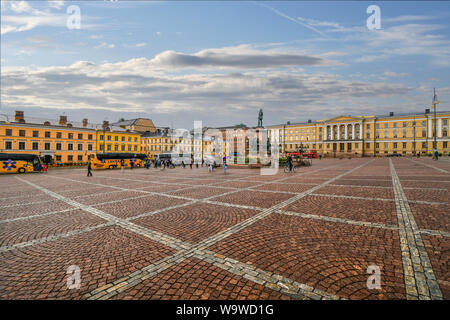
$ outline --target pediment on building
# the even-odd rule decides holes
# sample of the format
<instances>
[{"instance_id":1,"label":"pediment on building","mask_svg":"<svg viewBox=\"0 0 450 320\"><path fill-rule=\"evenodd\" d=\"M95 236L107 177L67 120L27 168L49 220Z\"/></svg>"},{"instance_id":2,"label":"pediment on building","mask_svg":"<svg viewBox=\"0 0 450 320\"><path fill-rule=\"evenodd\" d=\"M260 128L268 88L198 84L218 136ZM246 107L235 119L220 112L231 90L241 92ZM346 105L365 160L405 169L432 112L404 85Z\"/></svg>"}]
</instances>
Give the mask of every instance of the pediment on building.
<instances>
[{"instance_id":1,"label":"pediment on building","mask_svg":"<svg viewBox=\"0 0 450 320\"><path fill-rule=\"evenodd\" d=\"M334 122L338 122L343 121L347 122L348 121L360 121L363 119L359 117L349 116L338 116L336 117L322 120L326 123Z\"/></svg>"}]
</instances>

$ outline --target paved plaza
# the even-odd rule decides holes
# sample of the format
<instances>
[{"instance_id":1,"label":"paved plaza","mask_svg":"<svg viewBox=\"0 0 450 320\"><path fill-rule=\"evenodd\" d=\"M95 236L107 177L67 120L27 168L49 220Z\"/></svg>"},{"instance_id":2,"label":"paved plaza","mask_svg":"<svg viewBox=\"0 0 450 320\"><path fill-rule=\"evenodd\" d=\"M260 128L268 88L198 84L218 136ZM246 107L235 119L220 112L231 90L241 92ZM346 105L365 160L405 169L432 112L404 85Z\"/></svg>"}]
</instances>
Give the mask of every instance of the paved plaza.
<instances>
[{"instance_id":1,"label":"paved plaza","mask_svg":"<svg viewBox=\"0 0 450 320\"><path fill-rule=\"evenodd\" d=\"M314 160L313 165L291 174L280 171L275 175L263 176L258 169L230 169L225 176L221 168L210 174L206 168L147 169L94 171L94 177L86 177L86 169L60 169L44 174L0 175L0 299L450 299L450 212L449 207L450 163L447 159L363 158ZM368 288L369 265L380 269L380 288ZM80 270L80 287L69 289L67 280L74 274L67 271L73 265Z\"/></svg>"}]
</instances>

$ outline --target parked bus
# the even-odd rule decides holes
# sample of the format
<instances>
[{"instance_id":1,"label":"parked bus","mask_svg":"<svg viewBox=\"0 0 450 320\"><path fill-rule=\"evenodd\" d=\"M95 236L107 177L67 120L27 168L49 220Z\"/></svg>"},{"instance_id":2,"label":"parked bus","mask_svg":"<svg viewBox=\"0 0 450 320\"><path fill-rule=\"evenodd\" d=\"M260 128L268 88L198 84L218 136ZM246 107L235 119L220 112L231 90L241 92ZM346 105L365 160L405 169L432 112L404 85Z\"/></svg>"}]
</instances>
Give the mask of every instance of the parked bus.
<instances>
[{"instance_id":1,"label":"parked bus","mask_svg":"<svg viewBox=\"0 0 450 320\"><path fill-rule=\"evenodd\" d=\"M147 158L146 154L132 153L98 153L91 156L90 160L91 160L93 170L94 169L110 169L121 168L122 160L124 163L124 168L131 168L131 162L133 162L135 167L144 167L144 162Z\"/></svg>"},{"instance_id":2,"label":"parked bus","mask_svg":"<svg viewBox=\"0 0 450 320\"><path fill-rule=\"evenodd\" d=\"M0 173L19 173L32 172L36 170L38 165L43 163L42 162L39 156L34 154L26 154L0 153Z\"/></svg>"}]
</instances>

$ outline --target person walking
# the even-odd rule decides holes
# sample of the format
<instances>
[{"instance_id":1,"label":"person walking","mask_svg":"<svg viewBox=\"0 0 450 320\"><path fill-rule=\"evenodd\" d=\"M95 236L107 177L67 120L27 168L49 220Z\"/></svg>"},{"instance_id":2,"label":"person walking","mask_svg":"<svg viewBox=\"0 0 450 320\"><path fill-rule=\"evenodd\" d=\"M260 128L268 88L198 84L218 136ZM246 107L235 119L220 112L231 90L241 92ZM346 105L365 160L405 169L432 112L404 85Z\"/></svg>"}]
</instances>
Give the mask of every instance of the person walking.
<instances>
[{"instance_id":1,"label":"person walking","mask_svg":"<svg viewBox=\"0 0 450 320\"><path fill-rule=\"evenodd\" d=\"M289 167L289 172L292 172L293 166L293 160L291 156L289 155L287 158L288 165Z\"/></svg>"},{"instance_id":2,"label":"person walking","mask_svg":"<svg viewBox=\"0 0 450 320\"><path fill-rule=\"evenodd\" d=\"M204 165L204 161L205 163L204 159L202 159L201 165L203 168Z\"/></svg>"},{"instance_id":3,"label":"person walking","mask_svg":"<svg viewBox=\"0 0 450 320\"><path fill-rule=\"evenodd\" d=\"M438 160L439 156L439 154L437 148L435 148L434 151L434 160Z\"/></svg>"},{"instance_id":4,"label":"person walking","mask_svg":"<svg viewBox=\"0 0 450 320\"><path fill-rule=\"evenodd\" d=\"M194 168L193 167L193 161L191 157L190 162L189 166L190 164L190 169Z\"/></svg>"},{"instance_id":5,"label":"person walking","mask_svg":"<svg viewBox=\"0 0 450 320\"><path fill-rule=\"evenodd\" d=\"M185 164L183 160L182 163L183 168L185 168Z\"/></svg>"},{"instance_id":6,"label":"person walking","mask_svg":"<svg viewBox=\"0 0 450 320\"><path fill-rule=\"evenodd\" d=\"M226 156L224 157L223 158L223 168L224 174L226 174L227 166L226 160Z\"/></svg>"},{"instance_id":7,"label":"person walking","mask_svg":"<svg viewBox=\"0 0 450 320\"><path fill-rule=\"evenodd\" d=\"M89 160L87 170L88 170L87 177L91 177L92 175L92 170L91 163Z\"/></svg>"},{"instance_id":8,"label":"person walking","mask_svg":"<svg viewBox=\"0 0 450 320\"><path fill-rule=\"evenodd\" d=\"M123 175L124 171L125 163L124 159L121 159L120 166L121 164L121 172Z\"/></svg>"},{"instance_id":9,"label":"person walking","mask_svg":"<svg viewBox=\"0 0 450 320\"><path fill-rule=\"evenodd\" d=\"M209 160L208 163L206 163L208 169L209 170L207 171L212 173L212 160Z\"/></svg>"}]
</instances>

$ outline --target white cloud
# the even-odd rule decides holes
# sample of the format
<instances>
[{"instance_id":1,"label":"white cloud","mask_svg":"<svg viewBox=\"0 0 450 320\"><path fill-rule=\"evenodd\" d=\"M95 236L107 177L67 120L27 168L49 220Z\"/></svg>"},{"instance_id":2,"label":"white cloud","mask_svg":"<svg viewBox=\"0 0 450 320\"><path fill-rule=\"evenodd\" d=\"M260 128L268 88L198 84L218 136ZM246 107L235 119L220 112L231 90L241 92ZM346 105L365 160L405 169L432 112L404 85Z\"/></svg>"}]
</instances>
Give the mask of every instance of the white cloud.
<instances>
[{"instance_id":1,"label":"white cloud","mask_svg":"<svg viewBox=\"0 0 450 320\"><path fill-rule=\"evenodd\" d=\"M61 1L48 1L49 7L44 10L40 10L33 8L27 1L8 1L9 5L6 9L2 8L2 15L1 34L3 35L9 33L28 31L41 26L52 27L67 27L67 23L68 15L65 13L55 13L54 10L59 10L64 3ZM84 15L82 16L83 22L83 30L97 26L88 22L94 18Z\"/></svg>"},{"instance_id":2,"label":"white cloud","mask_svg":"<svg viewBox=\"0 0 450 320\"><path fill-rule=\"evenodd\" d=\"M110 44L105 42L101 42L101 43L93 48L98 49L106 48L111 49L115 48L115 44Z\"/></svg>"},{"instance_id":3,"label":"white cloud","mask_svg":"<svg viewBox=\"0 0 450 320\"><path fill-rule=\"evenodd\" d=\"M351 102L355 107L361 99L379 99L406 95L411 89L400 84L390 83L345 80L336 75L325 73L315 74L299 71L295 72L272 70L225 73L210 72L206 73L173 74L156 71L151 61L145 58L139 58L121 62L98 64L82 61L64 67L20 68L4 68L2 75L2 103L7 109L24 108L48 108L70 110L84 109L84 112L96 112L99 118L110 112L145 112L153 116L166 115L187 121L194 116L206 121L221 123L252 121L254 113L260 106L272 121L281 121L282 117L296 118L307 117L316 119L335 114ZM385 106L380 105L377 110L392 109L390 103ZM360 109L357 113L364 113L364 109Z\"/></svg>"},{"instance_id":4,"label":"white cloud","mask_svg":"<svg viewBox=\"0 0 450 320\"><path fill-rule=\"evenodd\" d=\"M408 15L402 15L404 16L390 17L383 17L382 20L384 22L406 22L419 21L435 19L437 17L430 16L426 16Z\"/></svg>"},{"instance_id":5,"label":"white cloud","mask_svg":"<svg viewBox=\"0 0 450 320\"><path fill-rule=\"evenodd\" d=\"M157 55L151 60L151 64L157 67L165 69L187 68L202 69L244 69L279 68L299 66L332 66L343 65L339 61L329 60L325 55L319 56L304 54L300 52L296 51L289 52L276 49L270 50L257 50L249 45L239 45L241 46L218 48L213 48L202 50L192 54L170 51L165 51ZM330 53L330 55L339 55L336 53Z\"/></svg>"},{"instance_id":6,"label":"white cloud","mask_svg":"<svg viewBox=\"0 0 450 320\"><path fill-rule=\"evenodd\" d=\"M403 77L408 76L408 73L400 73L389 71L387 71L383 73L385 76L392 77Z\"/></svg>"},{"instance_id":7,"label":"white cloud","mask_svg":"<svg viewBox=\"0 0 450 320\"><path fill-rule=\"evenodd\" d=\"M48 0L49 7L54 8L59 10L60 9L64 6L64 1L62 0Z\"/></svg>"}]
</instances>

